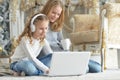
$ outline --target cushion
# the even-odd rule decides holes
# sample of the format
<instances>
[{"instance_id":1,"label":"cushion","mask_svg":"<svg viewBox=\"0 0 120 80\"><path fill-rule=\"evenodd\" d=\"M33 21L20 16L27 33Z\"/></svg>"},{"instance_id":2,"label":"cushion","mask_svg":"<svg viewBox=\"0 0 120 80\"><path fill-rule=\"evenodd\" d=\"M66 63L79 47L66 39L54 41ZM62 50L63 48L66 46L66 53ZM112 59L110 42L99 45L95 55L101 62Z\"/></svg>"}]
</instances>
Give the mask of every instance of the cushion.
<instances>
[{"instance_id":1,"label":"cushion","mask_svg":"<svg viewBox=\"0 0 120 80\"><path fill-rule=\"evenodd\" d=\"M95 42L99 41L99 31L97 30L91 30L93 31L90 30L88 31L84 31L73 33L70 34L70 38L72 43L75 44L86 43L91 42Z\"/></svg>"},{"instance_id":2,"label":"cushion","mask_svg":"<svg viewBox=\"0 0 120 80\"><path fill-rule=\"evenodd\" d=\"M94 15L82 14L77 14L75 15L74 16L74 21L75 23L74 32L77 32L91 30L98 30L100 25L99 16L98 15Z\"/></svg>"}]
</instances>

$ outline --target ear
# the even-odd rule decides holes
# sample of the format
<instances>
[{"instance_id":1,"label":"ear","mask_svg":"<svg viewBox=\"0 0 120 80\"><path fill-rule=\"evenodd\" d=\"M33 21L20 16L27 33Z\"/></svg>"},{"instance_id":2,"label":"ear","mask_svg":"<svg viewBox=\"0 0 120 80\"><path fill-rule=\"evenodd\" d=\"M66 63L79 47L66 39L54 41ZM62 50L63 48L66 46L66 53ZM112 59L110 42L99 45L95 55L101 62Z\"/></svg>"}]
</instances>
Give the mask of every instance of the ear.
<instances>
[{"instance_id":1,"label":"ear","mask_svg":"<svg viewBox=\"0 0 120 80\"><path fill-rule=\"evenodd\" d=\"M36 25L32 24L29 26L31 27L31 31L34 32L35 32L35 26Z\"/></svg>"},{"instance_id":2,"label":"ear","mask_svg":"<svg viewBox=\"0 0 120 80\"><path fill-rule=\"evenodd\" d=\"M46 16L43 14L38 14L34 16L31 20L30 27L32 32L35 32L35 25L33 23L35 19L39 16Z\"/></svg>"}]
</instances>

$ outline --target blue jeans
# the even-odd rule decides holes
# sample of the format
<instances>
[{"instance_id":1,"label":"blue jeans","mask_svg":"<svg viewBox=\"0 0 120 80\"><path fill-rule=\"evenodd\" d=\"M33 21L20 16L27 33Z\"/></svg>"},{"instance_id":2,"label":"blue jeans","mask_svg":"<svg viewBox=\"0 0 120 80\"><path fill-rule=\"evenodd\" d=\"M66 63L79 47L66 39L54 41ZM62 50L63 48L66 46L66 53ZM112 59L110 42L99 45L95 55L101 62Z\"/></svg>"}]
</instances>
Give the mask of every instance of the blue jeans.
<instances>
[{"instance_id":1,"label":"blue jeans","mask_svg":"<svg viewBox=\"0 0 120 80\"><path fill-rule=\"evenodd\" d=\"M101 66L98 62L91 60L89 60L87 72L92 73L96 73L101 72Z\"/></svg>"},{"instance_id":2,"label":"blue jeans","mask_svg":"<svg viewBox=\"0 0 120 80\"><path fill-rule=\"evenodd\" d=\"M33 62L34 61L28 60L21 60L17 62L13 62L10 66L10 69L14 71L19 72L19 73L24 72L26 76L40 75L43 75L44 74L43 71L38 69ZM48 67L50 66L50 62L51 60L52 54L49 54L39 59L38 57L38 61L39 60L45 65Z\"/></svg>"}]
</instances>

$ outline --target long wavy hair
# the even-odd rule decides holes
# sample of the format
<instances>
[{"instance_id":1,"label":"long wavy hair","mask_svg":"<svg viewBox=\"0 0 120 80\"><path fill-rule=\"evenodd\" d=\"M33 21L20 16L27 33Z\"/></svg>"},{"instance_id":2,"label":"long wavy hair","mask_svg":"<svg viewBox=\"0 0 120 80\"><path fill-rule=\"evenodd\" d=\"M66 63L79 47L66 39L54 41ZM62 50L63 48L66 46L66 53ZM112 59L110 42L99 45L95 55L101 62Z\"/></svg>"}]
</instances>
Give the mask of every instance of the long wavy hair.
<instances>
[{"instance_id":1,"label":"long wavy hair","mask_svg":"<svg viewBox=\"0 0 120 80\"><path fill-rule=\"evenodd\" d=\"M44 7L43 8L41 12L42 13L48 16L49 13L52 8L58 6L59 5L62 9L61 15L59 17L55 22L50 23L50 27L52 31L60 31L62 29L64 20L64 14L65 10L64 12L64 6L62 2L60 1L62 0L48 0L48 1Z\"/></svg>"},{"instance_id":2,"label":"long wavy hair","mask_svg":"<svg viewBox=\"0 0 120 80\"><path fill-rule=\"evenodd\" d=\"M30 39L30 43L32 43L32 38L33 34L32 36L33 32L32 32L30 27L31 25L31 21L34 16L38 14L38 13L34 15L33 15L29 21L28 20L28 24L27 22L23 32L22 33L19 37L17 41L18 43L19 44L23 36L24 38L24 36L29 39ZM33 22L33 24L34 24L39 21L42 23L44 21L49 21L48 17L45 15L41 15L36 18L35 19ZM40 42L42 42L43 41L45 37L44 38L40 38Z\"/></svg>"}]
</instances>

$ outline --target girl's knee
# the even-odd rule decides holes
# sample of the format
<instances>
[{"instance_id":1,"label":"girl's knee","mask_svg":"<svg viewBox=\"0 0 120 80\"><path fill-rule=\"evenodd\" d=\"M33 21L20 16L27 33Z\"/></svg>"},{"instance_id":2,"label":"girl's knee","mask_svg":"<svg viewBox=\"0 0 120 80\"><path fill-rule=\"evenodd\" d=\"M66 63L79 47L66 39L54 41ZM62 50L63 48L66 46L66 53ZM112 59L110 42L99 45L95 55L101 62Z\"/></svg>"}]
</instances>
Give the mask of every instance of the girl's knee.
<instances>
[{"instance_id":1,"label":"girl's knee","mask_svg":"<svg viewBox=\"0 0 120 80\"><path fill-rule=\"evenodd\" d=\"M27 76L38 75L38 71L36 67L31 63L29 62L25 62L24 66L23 71Z\"/></svg>"},{"instance_id":2,"label":"girl's knee","mask_svg":"<svg viewBox=\"0 0 120 80\"><path fill-rule=\"evenodd\" d=\"M102 72L101 71L101 65L98 63L94 61L90 61L89 64L89 72L94 73Z\"/></svg>"},{"instance_id":3,"label":"girl's knee","mask_svg":"<svg viewBox=\"0 0 120 80\"><path fill-rule=\"evenodd\" d=\"M38 70L34 68L32 68L28 67L30 68L26 69L24 73L27 75L25 76L28 76L39 75Z\"/></svg>"}]
</instances>

